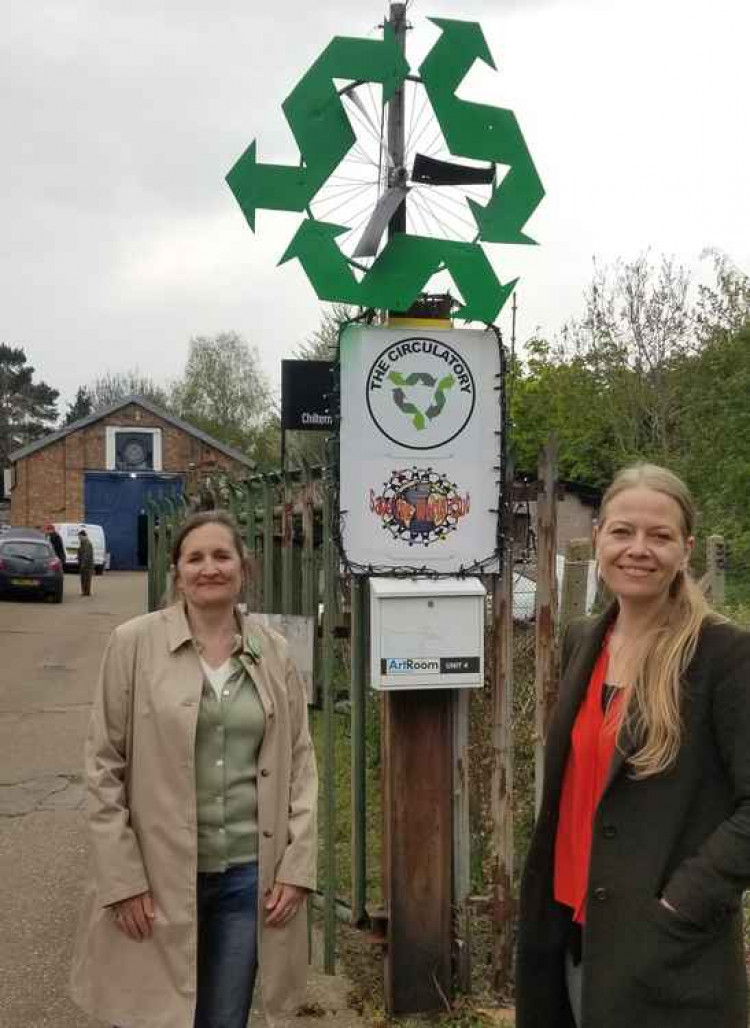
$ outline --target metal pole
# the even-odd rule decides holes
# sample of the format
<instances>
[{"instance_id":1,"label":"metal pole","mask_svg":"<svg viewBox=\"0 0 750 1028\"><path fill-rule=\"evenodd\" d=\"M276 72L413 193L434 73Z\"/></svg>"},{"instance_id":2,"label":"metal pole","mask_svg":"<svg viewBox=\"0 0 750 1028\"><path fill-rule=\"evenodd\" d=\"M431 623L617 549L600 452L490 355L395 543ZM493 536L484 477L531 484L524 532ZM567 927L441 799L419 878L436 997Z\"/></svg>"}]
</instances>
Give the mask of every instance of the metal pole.
<instances>
[{"instance_id":1,"label":"metal pole","mask_svg":"<svg viewBox=\"0 0 750 1028\"><path fill-rule=\"evenodd\" d=\"M263 612L268 613L274 613L274 498L271 478L266 475L263 479L263 501L264 505L263 524Z\"/></svg>"},{"instance_id":2,"label":"metal pole","mask_svg":"<svg viewBox=\"0 0 750 1028\"><path fill-rule=\"evenodd\" d=\"M323 538L324 606L322 652L323 729L324 744L323 781L324 806L323 813L324 843L324 973L335 974L335 950L336 932L335 909L336 877L335 844L336 833L335 818L335 755L333 689L333 668L334 660L333 637L335 613L335 589L338 566L332 538L332 493L331 470L329 466L326 470L326 480L323 499Z\"/></svg>"},{"instance_id":3,"label":"metal pole","mask_svg":"<svg viewBox=\"0 0 750 1028\"><path fill-rule=\"evenodd\" d=\"M389 166L388 185L405 185L407 177L405 166L405 111L404 88L400 85L387 105L387 137L388 151L393 164ZM393 30L399 48L404 52L406 37L406 4L402 2L393 2L390 6L388 23ZM394 234L406 232L406 199L393 215L389 223L388 235L390 239Z\"/></svg>"},{"instance_id":4,"label":"metal pole","mask_svg":"<svg viewBox=\"0 0 750 1028\"><path fill-rule=\"evenodd\" d=\"M491 891L494 928L492 987L498 992L506 991L511 978L513 947L513 929L515 909L513 894L514 858L513 808L514 804L514 762L512 721L514 680L513 655L513 594L514 546L512 489L513 485L513 461L509 458L506 463L505 500L505 542L502 576L494 576L492 637L493 643L492 684L492 751L491 808L493 829L491 843Z\"/></svg>"},{"instance_id":5,"label":"metal pole","mask_svg":"<svg viewBox=\"0 0 750 1028\"><path fill-rule=\"evenodd\" d=\"M351 855L352 877L352 921L356 926L366 919L367 864L366 841L366 699L368 631L368 582L364 576L351 576L351 670L350 689L351 711L351 778L352 798Z\"/></svg>"}]
</instances>

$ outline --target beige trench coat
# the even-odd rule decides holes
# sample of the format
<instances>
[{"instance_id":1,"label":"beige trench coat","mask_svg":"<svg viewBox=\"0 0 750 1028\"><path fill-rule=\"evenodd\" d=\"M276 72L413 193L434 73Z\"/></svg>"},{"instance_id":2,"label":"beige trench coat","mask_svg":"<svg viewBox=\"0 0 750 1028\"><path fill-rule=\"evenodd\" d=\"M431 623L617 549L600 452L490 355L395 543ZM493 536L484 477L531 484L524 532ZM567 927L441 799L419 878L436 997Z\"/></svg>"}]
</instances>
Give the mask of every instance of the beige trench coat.
<instances>
[{"instance_id":1,"label":"beige trench coat","mask_svg":"<svg viewBox=\"0 0 750 1028\"><path fill-rule=\"evenodd\" d=\"M194 742L203 675L182 604L128 621L113 632L104 656L87 739L85 756L93 868L75 947L71 981L73 998L88 1014L123 1028L192 1028L196 993L196 890L197 852ZM276 880L311 889L315 888L317 778L303 686L280 635L245 619L242 662L254 680L265 714L265 732L258 759L259 890L259 986L265 1013L271 1021L295 1008L302 999L307 969L306 904L284 928L263 927L262 902ZM152 938L139 943L129 939L117 929L106 906L150 888L157 908ZM262 647L257 665L248 656L249 631Z\"/></svg>"}]
</instances>

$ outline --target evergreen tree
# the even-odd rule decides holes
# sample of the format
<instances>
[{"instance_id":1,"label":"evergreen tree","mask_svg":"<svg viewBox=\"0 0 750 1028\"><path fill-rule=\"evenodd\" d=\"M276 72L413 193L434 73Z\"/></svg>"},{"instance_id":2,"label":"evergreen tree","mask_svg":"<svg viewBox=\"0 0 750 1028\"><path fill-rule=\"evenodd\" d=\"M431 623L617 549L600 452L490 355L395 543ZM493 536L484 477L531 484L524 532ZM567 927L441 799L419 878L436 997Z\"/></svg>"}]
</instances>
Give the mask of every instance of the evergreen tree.
<instances>
[{"instance_id":1,"label":"evergreen tree","mask_svg":"<svg viewBox=\"0 0 750 1028\"><path fill-rule=\"evenodd\" d=\"M75 399L68 407L63 424L67 426L91 414L93 410L93 397L89 389L84 386L79 386Z\"/></svg>"},{"instance_id":2,"label":"evergreen tree","mask_svg":"<svg viewBox=\"0 0 750 1028\"><path fill-rule=\"evenodd\" d=\"M0 466L8 465L8 456L14 450L31 442L50 431L58 415L56 405L59 392L43 382L33 382L35 368L27 364L27 359L23 349L0 344Z\"/></svg>"}]
</instances>

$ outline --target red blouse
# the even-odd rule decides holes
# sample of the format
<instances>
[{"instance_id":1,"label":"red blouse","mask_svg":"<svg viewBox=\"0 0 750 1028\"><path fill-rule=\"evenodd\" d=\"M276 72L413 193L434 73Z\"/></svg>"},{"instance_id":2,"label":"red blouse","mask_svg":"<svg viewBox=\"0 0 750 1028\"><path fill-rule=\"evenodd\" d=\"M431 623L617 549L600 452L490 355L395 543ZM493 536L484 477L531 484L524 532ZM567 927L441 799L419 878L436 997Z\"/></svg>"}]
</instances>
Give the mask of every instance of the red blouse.
<instances>
[{"instance_id":1,"label":"red blouse","mask_svg":"<svg viewBox=\"0 0 750 1028\"><path fill-rule=\"evenodd\" d=\"M585 908L594 817L605 786L615 747L622 691L617 692L606 713L603 709L603 693L609 658L608 646L605 642L591 675L585 698L580 708L573 726L570 750L563 781L555 848L554 895L556 901L573 909L573 921L583 924L585 920Z\"/></svg>"}]
</instances>

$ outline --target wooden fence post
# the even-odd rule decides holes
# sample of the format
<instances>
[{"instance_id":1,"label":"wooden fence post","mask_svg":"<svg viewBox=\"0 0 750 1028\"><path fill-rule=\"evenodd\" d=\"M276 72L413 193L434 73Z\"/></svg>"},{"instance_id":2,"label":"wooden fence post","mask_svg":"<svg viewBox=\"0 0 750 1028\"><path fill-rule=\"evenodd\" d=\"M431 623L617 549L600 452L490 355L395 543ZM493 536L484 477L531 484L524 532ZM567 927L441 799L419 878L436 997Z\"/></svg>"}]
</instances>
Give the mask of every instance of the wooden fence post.
<instances>
[{"instance_id":1,"label":"wooden fence post","mask_svg":"<svg viewBox=\"0 0 750 1028\"><path fill-rule=\"evenodd\" d=\"M707 591L710 602L715 606L722 606L725 602L725 590L726 582L725 567L726 563L725 556L725 544L724 537L720 535L710 535L706 541L706 573L705 580L708 587Z\"/></svg>"},{"instance_id":2,"label":"wooden fence post","mask_svg":"<svg viewBox=\"0 0 750 1028\"><path fill-rule=\"evenodd\" d=\"M556 551L557 521L557 444L552 437L545 446L540 457L539 470L540 487L537 502L537 558L535 660L535 810L538 814L542 796L544 744L548 717L557 695L557 684L555 624L557 612Z\"/></svg>"},{"instance_id":3,"label":"wooden fence post","mask_svg":"<svg viewBox=\"0 0 750 1028\"><path fill-rule=\"evenodd\" d=\"M592 559L593 548L590 539L574 539L567 543L561 592L559 638L561 639L570 621L586 614L586 604L588 589L589 566Z\"/></svg>"},{"instance_id":4,"label":"wooden fence post","mask_svg":"<svg viewBox=\"0 0 750 1028\"><path fill-rule=\"evenodd\" d=\"M456 979L460 991L467 995L471 990L471 919L468 901L471 890L471 842L470 819L469 749L470 689L455 689L453 699L453 900L455 913L456 937Z\"/></svg>"}]
</instances>

